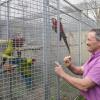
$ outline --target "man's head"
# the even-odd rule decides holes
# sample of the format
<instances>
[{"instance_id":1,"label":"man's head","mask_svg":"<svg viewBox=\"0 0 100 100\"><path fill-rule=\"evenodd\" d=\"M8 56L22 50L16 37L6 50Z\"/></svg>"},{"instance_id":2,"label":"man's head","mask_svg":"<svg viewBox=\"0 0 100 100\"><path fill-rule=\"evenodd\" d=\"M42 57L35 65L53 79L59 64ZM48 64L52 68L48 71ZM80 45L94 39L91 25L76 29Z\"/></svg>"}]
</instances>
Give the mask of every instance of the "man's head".
<instances>
[{"instance_id":1,"label":"man's head","mask_svg":"<svg viewBox=\"0 0 100 100\"><path fill-rule=\"evenodd\" d=\"M87 40L86 44L87 42L87 47L89 52L93 53L100 50L100 29L93 29L88 32Z\"/></svg>"}]
</instances>

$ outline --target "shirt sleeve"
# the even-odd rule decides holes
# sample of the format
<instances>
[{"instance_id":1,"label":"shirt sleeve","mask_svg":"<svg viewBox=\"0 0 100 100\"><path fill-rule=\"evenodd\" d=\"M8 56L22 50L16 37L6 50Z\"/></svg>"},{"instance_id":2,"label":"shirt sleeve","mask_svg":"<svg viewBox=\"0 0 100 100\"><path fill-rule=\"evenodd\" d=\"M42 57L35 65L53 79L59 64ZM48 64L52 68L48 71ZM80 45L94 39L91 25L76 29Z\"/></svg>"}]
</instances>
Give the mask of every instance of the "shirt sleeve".
<instances>
[{"instance_id":1,"label":"shirt sleeve","mask_svg":"<svg viewBox=\"0 0 100 100\"><path fill-rule=\"evenodd\" d=\"M92 69L91 67L87 75L85 76L89 78L98 85L100 85L100 62L96 63L95 65L93 65Z\"/></svg>"}]
</instances>

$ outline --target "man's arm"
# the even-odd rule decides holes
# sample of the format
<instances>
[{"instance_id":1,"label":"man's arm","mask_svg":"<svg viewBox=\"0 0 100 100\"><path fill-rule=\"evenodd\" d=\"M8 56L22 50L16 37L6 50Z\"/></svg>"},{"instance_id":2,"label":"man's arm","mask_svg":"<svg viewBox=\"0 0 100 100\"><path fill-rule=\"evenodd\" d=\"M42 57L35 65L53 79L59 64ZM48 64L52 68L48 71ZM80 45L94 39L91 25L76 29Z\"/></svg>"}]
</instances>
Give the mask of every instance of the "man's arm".
<instances>
[{"instance_id":1,"label":"man's arm","mask_svg":"<svg viewBox=\"0 0 100 100\"><path fill-rule=\"evenodd\" d=\"M80 90L84 91L88 91L88 89L94 87L95 85L95 84L92 80L87 77L82 79L70 76L71 75L65 74L61 77L64 79L64 80L73 86Z\"/></svg>"},{"instance_id":2,"label":"man's arm","mask_svg":"<svg viewBox=\"0 0 100 100\"><path fill-rule=\"evenodd\" d=\"M79 75L83 75L84 68L82 67L84 66L76 66L72 64L72 65L69 66L68 69L75 74Z\"/></svg>"},{"instance_id":3,"label":"man's arm","mask_svg":"<svg viewBox=\"0 0 100 100\"><path fill-rule=\"evenodd\" d=\"M76 66L73 64L70 56L68 56L64 58L64 63L67 68L72 72L75 74L80 75L82 75L84 70L83 67L84 66Z\"/></svg>"},{"instance_id":4,"label":"man's arm","mask_svg":"<svg viewBox=\"0 0 100 100\"><path fill-rule=\"evenodd\" d=\"M64 71L61 66L57 66L56 68L55 66L55 71L57 75L64 79L65 81L73 86L78 89L82 91L86 91L90 88L94 87L95 85L95 84L92 80L87 77L82 79L80 78L73 77L66 73Z\"/></svg>"}]
</instances>

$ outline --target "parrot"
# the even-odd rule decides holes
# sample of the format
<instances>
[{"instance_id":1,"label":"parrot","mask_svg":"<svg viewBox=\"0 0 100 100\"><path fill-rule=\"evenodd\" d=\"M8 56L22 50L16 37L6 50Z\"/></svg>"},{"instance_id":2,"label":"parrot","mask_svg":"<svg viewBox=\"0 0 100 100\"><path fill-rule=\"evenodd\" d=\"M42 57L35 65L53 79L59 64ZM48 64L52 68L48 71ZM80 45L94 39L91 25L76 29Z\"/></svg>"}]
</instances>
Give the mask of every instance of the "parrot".
<instances>
[{"instance_id":1,"label":"parrot","mask_svg":"<svg viewBox=\"0 0 100 100\"><path fill-rule=\"evenodd\" d=\"M7 40L9 41L4 41L7 43L7 47L5 49L2 53L2 60L3 60L1 64L1 66L5 64L7 60L8 59L13 57L12 54L14 50L13 48L13 44L12 40Z\"/></svg>"},{"instance_id":2,"label":"parrot","mask_svg":"<svg viewBox=\"0 0 100 100\"><path fill-rule=\"evenodd\" d=\"M31 69L32 71L32 66L35 60L36 59L30 58L22 58L22 61L21 62L18 70L20 70L21 74L21 75L23 78L27 87L31 87L32 85L32 73Z\"/></svg>"},{"instance_id":3,"label":"parrot","mask_svg":"<svg viewBox=\"0 0 100 100\"><path fill-rule=\"evenodd\" d=\"M18 48L17 53L18 57L16 57L12 56L16 46L16 42L17 40L17 44L18 44L21 42L21 44L22 45L17 45L17 48L22 47L24 40L21 39L23 38L19 39L18 40L18 36L16 41L14 40L16 39L11 39L7 41L8 40L5 41L7 45L7 47L3 50L2 55L3 60L1 64L2 65L4 65L8 59L9 63L10 64L6 65L9 67L8 65L12 65L10 67L12 66L12 67L16 66L18 67L16 67L18 72L20 72L22 79L26 82L24 83L28 86L26 87L31 87L32 83L32 74L31 69L33 62L34 64L35 59L33 58L22 58L21 56L21 52ZM7 68L9 69L11 68Z\"/></svg>"},{"instance_id":4,"label":"parrot","mask_svg":"<svg viewBox=\"0 0 100 100\"><path fill-rule=\"evenodd\" d=\"M31 69L33 62L34 64L35 59L31 58L17 58L13 59L10 63L16 65L17 65L17 71L20 72L22 79L24 80L27 87L31 87L32 85L32 71L31 70L33 69Z\"/></svg>"},{"instance_id":5,"label":"parrot","mask_svg":"<svg viewBox=\"0 0 100 100\"><path fill-rule=\"evenodd\" d=\"M5 40L0 40L0 43L6 43L7 44L5 48L2 53L2 59L1 66L3 66L6 62L6 61L14 58L16 57L12 56L14 51L15 51L16 47L20 48L21 47L24 45L25 38L21 36L18 34L18 36L11 38L13 39ZM17 53L18 57L21 57L21 51L19 50L17 50ZM2 46L1 45L1 47L2 47ZM7 64L7 66L8 66L8 65Z\"/></svg>"},{"instance_id":6,"label":"parrot","mask_svg":"<svg viewBox=\"0 0 100 100\"><path fill-rule=\"evenodd\" d=\"M8 40L7 47L3 52L3 57L11 57L12 54L14 50L13 47L13 41L12 40Z\"/></svg>"},{"instance_id":7,"label":"parrot","mask_svg":"<svg viewBox=\"0 0 100 100\"><path fill-rule=\"evenodd\" d=\"M63 37L64 42L68 49L70 55L70 49L68 43L67 38L64 31L63 26L61 22L60 20L60 40L59 38L60 42ZM52 28L57 34L57 23L58 23L56 19L57 18L52 18Z\"/></svg>"}]
</instances>

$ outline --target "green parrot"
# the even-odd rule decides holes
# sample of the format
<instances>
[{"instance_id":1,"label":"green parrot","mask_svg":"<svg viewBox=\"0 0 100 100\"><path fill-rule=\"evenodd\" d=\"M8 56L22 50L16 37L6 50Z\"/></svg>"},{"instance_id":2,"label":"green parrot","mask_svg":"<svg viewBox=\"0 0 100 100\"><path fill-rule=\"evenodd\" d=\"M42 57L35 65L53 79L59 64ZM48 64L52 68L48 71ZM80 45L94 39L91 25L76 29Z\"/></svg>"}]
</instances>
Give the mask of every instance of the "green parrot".
<instances>
[{"instance_id":1,"label":"green parrot","mask_svg":"<svg viewBox=\"0 0 100 100\"><path fill-rule=\"evenodd\" d=\"M16 59L14 56L12 56L15 49L14 50L13 44L13 40L4 41L8 44L6 44L7 47L3 50L2 55L3 60L1 64L4 65L7 59L8 60L9 58L9 64L17 65L17 67L18 73L19 71L24 80L26 84L26 85L31 86L32 82L32 74L31 69L33 62L34 61L36 61L34 59L30 58L22 58L18 56Z\"/></svg>"},{"instance_id":2,"label":"green parrot","mask_svg":"<svg viewBox=\"0 0 100 100\"><path fill-rule=\"evenodd\" d=\"M3 44L6 44L4 50L3 50L1 55L2 59L1 67L3 65L4 65L7 59L13 58L12 54L14 50L13 47L13 41L11 40L0 40L1 48Z\"/></svg>"},{"instance_id":3,"label":"green parrot","mask_svg":"<svg viewBox=\"0 0 100 100\"><path fill-rule=\"evenodd\" d=\"M14 50L13 45L13 41L12 40L8 40L7 47L3 52L3 56L2 54L3 57L11 58L11 56Z\"/></svg>"},{"instance_id":4,"label":"green parrot","mask_svg":"<svg viewBox=\"0 0 100 100\"><path fill-rule=\"evenodd\" d=\"M31 69L32 65L32 61L33 63L32 58L21 58L20 60L20 64L19 62L18 66L19 64L18 71L20 71L23 76L26 77L31 77L32 75Z\"/></svg>"},{"instance_id":5,"label":"green parrot","mask_svg":"<svg viewBox=\"0 0 100 100\"><path fill-rule=\"evenodd\" d=\"M17 69L19 73L20 71L21 76L25 82L25 85L26 83L27 87L31 87L32 83L32 70L31 72L32 68L31 70L32 66L33 61L32 58L20 58L16 60L19 60L18 63L19 61L19 65L17 62L18 66Z\"/></svg>"},{"instance_id":6,"label":"green parrot","mask_svg":"<svg viewBox=\"0 0 100 100\"><path fill-rule=\"evenodd\" d=\"M31 69L32 71L32 66L34 59L30 58L23 58L17 57L19 58L15 58L11 59L9 63L12 65L16 65L16 68L18 72L19 72L21 77L22 77L22 79L25 83L27 87L31 87L32 83L32 73Z\"/></svg>"}]
</instances>

